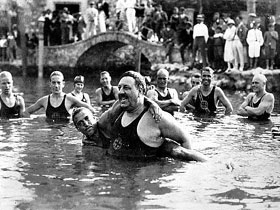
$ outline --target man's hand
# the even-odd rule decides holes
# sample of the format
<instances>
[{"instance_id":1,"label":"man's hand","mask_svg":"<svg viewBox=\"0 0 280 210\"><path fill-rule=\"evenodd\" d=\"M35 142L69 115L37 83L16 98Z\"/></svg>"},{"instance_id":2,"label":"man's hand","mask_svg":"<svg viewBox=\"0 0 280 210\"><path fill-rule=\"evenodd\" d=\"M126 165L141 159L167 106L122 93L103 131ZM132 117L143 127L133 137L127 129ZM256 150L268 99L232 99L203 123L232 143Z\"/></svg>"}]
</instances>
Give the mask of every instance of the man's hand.
<instances>
[{"instance_id":1,"label":"man's hand","mask_svg":"<svg viewBox=\"0 0 280 210\"><path fill-rule=\"evenodd\" d=\"M144 103L149 107L149 111L152 115L156 122L160 122L162 115L162 110L159 106L158 104L146 97L144 97Z\"/></svg>"}]
</instances>

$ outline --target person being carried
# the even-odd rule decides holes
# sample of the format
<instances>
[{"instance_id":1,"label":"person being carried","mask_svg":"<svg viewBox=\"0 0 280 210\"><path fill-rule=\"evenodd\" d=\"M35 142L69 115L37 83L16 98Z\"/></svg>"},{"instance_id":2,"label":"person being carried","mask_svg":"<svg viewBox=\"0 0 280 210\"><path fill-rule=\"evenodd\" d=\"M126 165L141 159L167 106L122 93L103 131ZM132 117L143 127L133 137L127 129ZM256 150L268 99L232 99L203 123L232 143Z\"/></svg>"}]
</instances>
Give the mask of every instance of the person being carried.
<instances>
[{"instance_id":1,"label":"person being carried","mask_svg":"<svg viewBox=\"0 0 280 210\"><path fill-rule=\"evenodd\" d=\"M70 93L68 94L70 94L83 102L88 103L86 104L90 104L90 99L88 94L87 93L83 93L82 91L84 87L84 76L79 75L74 78L74 90Z\"/></svg>"},{"instance_id":2,"label":"person being carried","mask_svg":"<svg viewBox=\"0 0 280 210\"><path fill-rule=\"evenodd\" d=\"M168 88L169 74L169 72L165 69L159 69L157 73L157 84L156 88L148 91L147 93L147 97L151 99L157 103L163 110L171 114L172 115L174 115L174 111L178 111L178 110L180 106L180 101L178 97L178 94L176 90L172 88Z\"/></svg>"},{"instance_id":3,"label":"person being carried","mask_svg":"<svg viewBox=\"0 0 280 210\"><path fill-rule=\"evenodd\" d=\"M107 107L110 107L117 99L118 101L118 89L116 86L112 86L111 83L111 77L109 73L110 72L104 71L100 73L100 82L102 86L96 90L96 100L98 104L99 105Z\"/></svg>"},{"instance_id":4,"label":"person being carried","mask_svg":"<svg viewBox=\"0 0 280 210\"><path fill-rule=\"evenodd\" d=\"M55 71L51 73L50 78L50 82L51 94L49 95L44 96L36 101L37 102L28 107L24 113L24 116L28 116L44 107L47 119L56 120L69 120L70 118L70 114L69 112L71 108L76 107L85 107L89 109L94 113L94 110L92 106L86 103L79 100L75 97L71 95L64 93L63 90L65 83L63 74L59 71Z\"/></svg>"},{"instance_id":5,"label":"person being carried","mask_svg":"<svg viewBox=\"0 0 280 210\"><path fill-rule=\"evenodd\" d=\"M268 120L273 110L274 106L274 95L271 93L266 92L266 84L267 80L264 74L258 74L253 77L252 82L252 88L253 92L248 94L248 95L245 100L241 105L238 111L237 112L238 115L244 116L248 116L249 119L254 120Z\"/></svg>"},{"instance_id":6,"label":"person being carried","mask_svg":"<svg viewBox=\"0 0 280 210\"><path fill-rule=\"evenodd\" d=\"M25 111L25 103L23 97L17 94L13 93L13 79L11 73L7 71L2 71L0 74L1 93L0 98L0 118L7 118L5 119L14 118L18 118L23 116L23 112Z\"/></svg>"},{"instance_id":7,"label":"person being carried","mask_svg":"<svg viewBox=\"0 0 280 210\"><path fill-rule=\"evenodd\" d=\"M213 72L212 69L208 68L204 68L202 71L202 81L201 85L193 87L190 91L187 97L184 98L181 104L181 109L183 109L189 104L191 100L194 100L194 106L195 108L194 113L198 115L215 115L217 111L217 106L219 102L220 101L225 107L225 114L228 115L233 111L232 105L228 99L225 95L221 88L215 86L211 84L213 76Z\"/></svg>"},{"instance_id":8,"label":"person being carried","mask_svg":"<svg viewBox=\"0 0 280 210\"><path fill-rule=\"evenodd\" d=\"M144 78L138 72L128 71L123 74L119 83L119 103L115 103L111 108L102 114L97 123L94 119L92 114L86 109L76 109L73 113L73 122L78 130L87 136L88 140L92 141L97 145L108 149L108 153L115 157L133 159L153 159L161 152L174 157L186 160L199 161L205 161L206 159L202 154L191 149L191 143L188 135L179 123L170 115L163 111L161 116L161 120L157 123L153 118L153 116L149 110L149 106L145 101L144 95L146 90Z\"/></svg>"}]
</instances>

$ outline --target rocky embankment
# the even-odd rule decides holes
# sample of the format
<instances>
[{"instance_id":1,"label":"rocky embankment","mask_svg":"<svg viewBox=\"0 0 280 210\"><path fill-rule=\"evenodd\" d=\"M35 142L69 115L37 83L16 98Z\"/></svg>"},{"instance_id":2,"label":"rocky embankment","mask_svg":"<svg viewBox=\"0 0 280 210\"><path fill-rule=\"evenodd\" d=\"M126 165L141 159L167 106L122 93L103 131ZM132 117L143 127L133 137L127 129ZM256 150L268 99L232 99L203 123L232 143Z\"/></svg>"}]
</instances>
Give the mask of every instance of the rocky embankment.
<instances>
[{"instance_id":1,"label":"rocky embankment","mask_svg":"<svg viewBox=\"0 0 280 210\"><path fill-rule=\"evenodd\" d=\"M267 86L267 90L275 92L276 91L280 91L280 70L268 70L260 68L249 70L241 72L232 70L228 73L220 73L214 74L214 79L213 83L222 88L222 89L233 90L249 90L251 87L251 81L254 75L260 73L265 75L268 79ZM174 86L178 86L180 90L180 88L187 90L190 88L190 78L192 74L196 72L200 72L199 68L190 70L188 67L181 64L156 64L151 67L152 72L151 76L155 76L156 72L161 68L166 68L170 73L170 81Z\"/></svg>"}]
</instances>

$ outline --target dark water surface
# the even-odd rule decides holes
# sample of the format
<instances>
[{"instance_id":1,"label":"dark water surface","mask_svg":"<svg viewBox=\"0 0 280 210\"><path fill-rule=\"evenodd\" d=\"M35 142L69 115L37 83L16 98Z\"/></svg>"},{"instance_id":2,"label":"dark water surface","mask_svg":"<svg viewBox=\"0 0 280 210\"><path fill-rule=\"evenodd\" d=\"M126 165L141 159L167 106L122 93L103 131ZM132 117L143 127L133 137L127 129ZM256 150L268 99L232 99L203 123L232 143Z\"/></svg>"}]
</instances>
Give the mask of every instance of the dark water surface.
<instances>
[{"instance_id":1,"label":"dark water surface","mask_svg":"<svg viewBox=\"0 0 280 210\"><path fill-rule=\"evenodd\" d=\"M108 157L102 149L91 147L82 147L81 142L81 134L76 131L72 123L62 124L49 123L45 121L44 113L41 111L29 119L0 121L0 210L17 209L23 210L30 209L34 210L41 209L82 209L159 209L224 210L251 209L262 210L267 209L280 210L280 140L271 136L271 128L275 122L280 123L280 117L274 115L270 122L250 122L246 119L234 115L225 117L219 116L215 119L195 119L190 115L176 112L175 117L184 124L186 128L193 137L193 147L209 157L209 161L205 163L191 163L165 158L151 162L139 162L118 160ZM48 80L44 79L40 80L32 78L14 78L16 92L23 92L27 106L34 102L40 97L49 93ZM244 93L227 93L235 109L243 101ZM95 90L100 82L96 80L87 81L85 91L89 93L93 102ZM65 92L71 91L73 82L66 82ZM275 94L277 105L275 113L279 113L279 94ZM95 105L97 112L100 109Z\"/></svg>"}]
</instances>

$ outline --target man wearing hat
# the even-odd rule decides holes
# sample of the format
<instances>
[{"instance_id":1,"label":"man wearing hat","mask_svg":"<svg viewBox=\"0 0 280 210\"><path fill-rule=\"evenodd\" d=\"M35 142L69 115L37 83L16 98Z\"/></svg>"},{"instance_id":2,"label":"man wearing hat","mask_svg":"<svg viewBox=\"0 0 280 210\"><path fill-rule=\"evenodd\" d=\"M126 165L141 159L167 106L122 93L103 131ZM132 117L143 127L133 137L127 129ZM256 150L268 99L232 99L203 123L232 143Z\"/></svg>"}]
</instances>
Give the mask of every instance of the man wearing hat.
<instances>
[{"instance_id":1,"label":"man wearing hat","mask_svg":"<svg viewBox=\"0 0 280 210\"><path fill-rule=\"evenodd\" d=\"M79 75L74 78L74 89L71 93L72 96L76 96L75 97L83 102L90 104L90 99L88 94L87 93L83 93L82 91L84 87L84 76Z\"/></svg>"},{"instance_id":2,"label":"man wearing hat","mask_svg":"<svg viewBox=\"0 0 280 210\"><path fill-rule=\"evenodd\" d=\"M202 58L203 63L203 67L206 67L206 44L209 36L208 33L208 29L206 25L204 23L204 16L203 14L199 14L198 16L197 14L197 24L194 26L193 31L193 56L192 67L194 63L196 56L198 50L200 50Z\"/></svg>"},{"instance_id":3,"label":"man wearing hat","mask_svg":"<svg viewBox=\"0 0 280 210\"><path fill-rule=\"evenodd\" d=\"M260 56L260 49L264 42L262 32L257 28L258 26L259 25L255 22L253 23L254 27L248 31L247 38L246 40L249 46L248 49L248 53L250 60L250 68L256 68L258 64L258 59Z\"/></svg>"},{"instance_id":4,"label":"man wearing hat","mask_svg":"<svg viewBox=\"0 0 280 210\"><path fill-rule=\"evenodd\" d=\"M85 19L86 27L85 38L88 38L94 35L96 35L96 29L98 22L98 11L94 6L94 1L91 1L89 4L90 7L88 8L87 9L85 13Z\"/></svg>"},{"instance_id":5,"label":"man wearing hat","mask_svg":"<svg viewBox=\"0 0 280 210\"><path fill-rule=\"evenodd\" d=\"M233 43L234 37L236 34L236 29L234 20L233 20L229 18L227 21L228 28L226 30L224 34L224 39L226 40L224 50L224 60L227 64L228 67L227 68L226 72L228 72L228 74L231 70L231 65L233 64L234 60L233 47Z\"/></svg>"}]
</instances>

